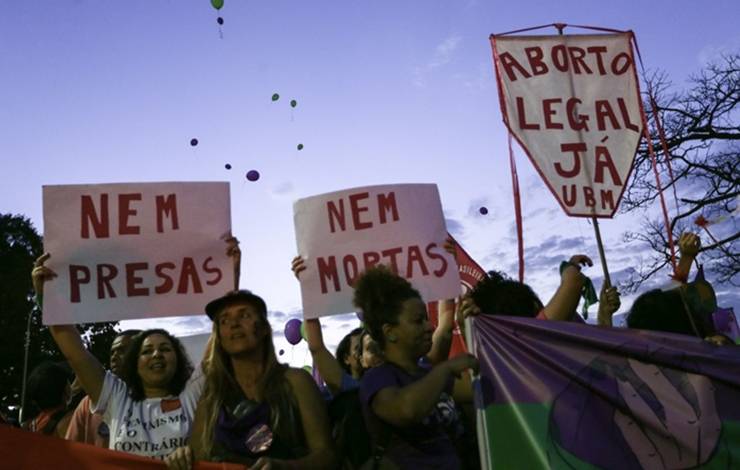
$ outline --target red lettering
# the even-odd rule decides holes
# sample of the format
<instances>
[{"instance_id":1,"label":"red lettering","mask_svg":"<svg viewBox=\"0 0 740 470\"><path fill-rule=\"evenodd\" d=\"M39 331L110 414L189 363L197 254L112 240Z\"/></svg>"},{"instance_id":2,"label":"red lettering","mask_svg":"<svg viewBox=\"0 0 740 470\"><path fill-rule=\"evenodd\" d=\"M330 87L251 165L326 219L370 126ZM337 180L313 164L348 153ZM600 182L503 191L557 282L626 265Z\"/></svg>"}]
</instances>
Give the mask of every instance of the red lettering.
<instances>
[{"instance_id":1,"label":"red lettering","mask_svg":"<svg viewBox=\"0 0 740 470\"><path fill-rule=\"evenodd\" d=\"M552 121L551 117L557 114L556 110L552 109L552 104L562 103L562 99L558 98L554 98L550 99L543 99L543 110L545 125L545 129L563 129L563 124Z\"/></svg>"},{"instance_id":2,"label":"red lettering","mask_svg":"<svg viewBox=\"0 0 740 470\"><path fill-rule=\"evenodd\" d=\"M90 271L86 266L76 265L70 265L69 268L70 290L70 301L73 303L80 303L80 284L86 284L90 282L91 278Z\"/></svg>"},{"instance_id":3,"label":"red lettering","mask_svg":"<svg viewBox=\"0 0 740 470\"><path fill-rule=\"evenodd\" d=\"M191 280L193 285L193 293L202 293L203 290L193 258L189 257L185 257L183 260L183 264L178 284L177 293L182 294L188 293L189 280Z\"/></svg>"},{"instance_id":4,"label":"red lettering","mask_svg":"<svg viewBox=\"0 0 740 470\"><path fill-rule=\"evenodd\" d=\"M159 285L155 287L155 292L159 294L169 293L174 285L173 279L164 270L174 270L176 266L171 262L163 262L165 263L160 263L155 266L155 273L163 282Z\"/></svg>"},{"instance_id":5,"label":"red lettering","mask_svg":"<svg viewBox=\"0 0 740 470\"><path fill-rule=\"evenodd\" d=\"M368 192L363 193L353 194L349 196L350 206L352 213L352 217L355 230L360 230L370 228L373 226L372 222L364 222L360 220L361 212L367 212L369 208L359 206L359 201L366 199L370 196Z\"/></svg>"},{"instance_id":6,"label":"red lettering","mask_svg":"<svg viewBox=\"0 0 740 470\"><path fill-rule=\"evenodd\" d=\"M171 218L171 229L175 230L179 229L179 224L177 211L176 198L176 194L170 194L165 197L161 195L156 196L157 227L157 232L161 233L164 231L163 224L163 218L166 216Z\"/></svg>"},{"instance_id":7,"label":"red lettering","mask_svg":"<svg viewBox=\"0 0 740 470\"><path fill-rule=\"evenodd\" d=\"M380 254L376 252L367 252L363 254L363 260L365 269L368 269L378 264L381 258Z\"/></svg>"},{"instance_id":8,"label":"red lettering","mask_svg":"<svg viewBox=\"0 0 740 470\"><path fill-rule=\"evenodd\" d=\"M347 285L352 286L358 275L358 266L356 258L352 255L345 255L342 261L346 282L347 280Z\"/></svg>"},{"instance_id":9,"label":"red lettering","mask_svg":"<svg viewBox=\"0 0 740 470\"><path fill-rule=\"evenodd\" d=\"M558 71L564 72L568 71L568 58L567 51L565 45L557 45L552 48L551 52L551 56L553 64Z\"/></svg>"},{"instance_id":10,"label":"red lettering","mask_svg":"<svg viewBox=\"0 0 740 470\"><path fill-rule=\"evenodd\" d=\"M437 243L431 243L426 247L425 251L428 257L441 263L440 267L432 272L437 277L443 277L446 272L448 267L448 263L446 259L443 255L436 253L431 249L437 248Z\"/></svg>"},{"instance_id":11,"label":"red lettering","mask_svg":"<svg viewBox=\"0 0 740 470\"><path fill-rule=\"evenodd\" d=\"M330 229L331 233L335 233L335 227L334 222L335 218L341 229L341 231L346 231L344 208L343 200L341 198L339 201L339 209L333 201L328 201L327 204L328 216L329 214Z\"/></svg>"},{"instance_id":12,"label":"red lettering","mask_svg":"<svg viewBox=\"0 0 740 470\"><path fill-rule=\"evenodd\" d=\"M572 130L584 130L588 131L587 123L589 118L585 115L577 114L577 105L581 104L581 100L577 98L569 98L566 104L566 112L568 119L569 125Z\"/></svg>"},{"instance_id":13,"label":"red lettering","mask_svg":"<svg viewBox=\"0 0 740 470\"><path fill-rule=\"evenodd\" d=\"M100 194L100 205L101 209L99 219L91 196L85 195L81 195L81 238L85 239L89 238L90 234L89 226L91 223L96 238L109 238L109 233L108 194Z\"/></svg>"},{"instance_id":14,"label":"red lettering","mask_svg":"<svg viewBox=\"0 0 740 470\"><path fill-rule=\"evenodd\" d=\"M608 100L595 100L595 110L597 122L597 128L602 131L606 129L605 118L609 118L612 129L621 129L616 117L610 105Z\"/></svg>"},{"instance_id":15,"label":"red lettering","mask_svg":"<svg viewBox=\"0 0 740 470\"><path fill-rule=\"evenodd\" d=\"M579 47L571 46L573 47L569 47L569 52L571 61L573 68L573 72L576 74L582 74L581 67L588 74L592 74L591 69L587 65L584 59L586 54L585 50Z\"/></svg>"},{"instance_id":16,"label":"red lettering","mask_svg":"<svg viewBox=\"0 0 740 470\"><path fill-rule=\"evenodd\" d=\"M595 54L596 58L597 65L600 75L606 75L606 70L604 66L602 54L607 52L607 48L603 46L592 46L585 49L590 53Z\"/></svg>"},{"instance_id":17,"label":"red lettering","mask_svg":"<svg viewBox=\"0 0 740 470\"><path fill-rule=\"evenodd\" d=\"M617 102L620 109L621 116L626 128L639 133L639 129L637 125L633 124L630 118L628 110L625 102L623 98L617 98Z\"/></svg>"},{"instance_id":18,"label":"red lettering","mask_svg":"<svg viewBox=\"0 0 740 470\"><path fill-rule=\"evenodd\" d=\"M119 210L118 214L119 218L119 235L138 235L140 232L140 226L129 226L128 223L129 216L138 214L136 210L131 208L130 205L132 201L140 201L142 197L141 194L135 193L128 194L119 194L118 198L119 206Z\"/></svg>"},{"instance_id":19,"label":"red lettering","mask_svg":"<svg viewBox=\"0 0 740 470\"><path fill-rule=\"evenodd\" d=\"M213 257L207 257L202 266L203 270L208 274L214 274L215 276L213 279L206 280L206 284L210 286L216 285L223 277L222 272L218 267L212 267L208 265L213 261Z\"/></svg>"},{"instance_id":20,"label":"red lettering","mask_svg":"<svg viewBox=\"0 0 740 470\"><path fill-rule=\"evenodd\" d=\"M542 59L544 54L540 47L529 47L524 49L525 52L528 58L530 67L534 75L541 75L545 74L549 71L547 65Z\"/></svg>"},{"instance_id":21,"label":"red lettering","mask_svg":"<svg viewBox=\"0 0 740 470\"><path fill-rule=\"evenodd\" d=\"M524 78L530 78L531 76L519 62L510 54L510 53L506 52L502 54L499 54L499 58L504 70L508 77L511 82L517 81L517 77L514 73L514 69L515 67Z\"/></svg>"},{"instance_id":22,"label":"red lettering","mask_svg":"<svg viewBox=\"0 0 740 470\"><path fill-rule=\"evenodd\" d=\"M562 191L563 201L566 206L571 207L575 205L577 201L576 190L575 185L571 184L570 187L571 192L569 197L568 192L568 186L564 185L562 187Z\"/></svg>"},{"instance_id":23,"label":"red lettering","mask_svg":"<svg viewBox=\"0 0 740 470\"><path fill-rule=\"evenodd\" d=\"M609 173L614 185L622 185L622 183L614 163L606 146L596 146L595 149L596 160L595 165L595 183L604 183L604 169L608 170Z\"/></svg>"},{"instance_id":24,"label":"red lettering","mask_svg":"<svg viewBox=\"0 0 740 470\"><path fill-rule=\"evenodd\" d=\"M607 209L607 202L610 209L614 210L615 206L614 205L613 194L611 190L607 190L601 189L600 194L602 205L602 209Z\"/></svg>"},{"instance_id":25,"label":"red lettering","mask_svg":"<svg viewBox=\"0 0 740 470\"><path fill-rule=\"evenodd\" d=\"M525 107L524 99L521 97L516 97L517 115L518 113L519 125L520 129L540 129L540 126L537 124L530 124L526 122Z\"/></svg>"},{"instance_id":26,"label":"red lettering","mask_svg":"<svg viewBox=\"0 0 740 470\"><path fill-rule=\"evenodd\" d=\"M116 266L109 264L99 264L97 267L97 293L98 299L102 299L106 298L106 292L108 293L108 297L115 299L116 295L110 283L110 281L116 277L118 273Z\"/></svg>"},{"instance_id":27,"label":"red lettering","mask_svg":"<svg viewBox=\"0 0 740 470\"><path fill-rule=\"evenodd\" d=\"M325 261L323 257L317 257L317 264L321 285L321 290L322 294L326 294L328 291L326 283L326 278L331 278L333 281L334 288L337 293L340 289L339 280L335 256L331 256Z\"/></svg>"},{"instance_id":28,"label":"red lettering","mask_svg":"<svg viewBox=\"0 0 740 470\"><path fill-rule=\"evenodd\" d=\"M131 297L140 296L145 296L149 295L149 289L145 287L137 287L143 282L143 278L136 275L136 271L144 270L148 269L148 263L144 262L140 262L138 263L128 263L125 265L126 275L126 282L127 296Z\"/></svg>"},{"instance_id":29,"label":"red lettering","mask_svg":"<svg viewBox=\"0 0 740 470\"><path fill-rule=\"evenodd\" d=\"M386 216L386 212L390 212L394 222L399 220L398 210L395 198L395 192L391 192L387 194L378 194L378 208L380 220L380 224L385 224L387 215Z\"/></svg>"},{"instance_id":30,"label":"red lettering","mask_svg":"<svg viewBox=\"0 0 740 470\"><path fill-rule=\"evenodd\" d=\"M413 277L414 262L418 264L422 274L425 276L429 274L429 272L424 261L421 250L419 246L414 245L408 248L406 277L409 278Z\"/></svg>"},{"instance_id":31,"label":"red lettering","mask_svg":"<svg viewBox=\"0 0 740 470\"><path fill-rule=\"evenodd\" d=\"M382 251L381 254L386 257L390 257L391 269L397 275L398 271L397 255L399 254L404 250L400 246L395 248L388 249Z\"/></svg>"},{"instance_id":32,"label":"red lettering","mask_svg":"<svg viewBox=\"0 0 740 470\"><path fill-rule=\"evenodd\" d=\"M611 71L616 75L620 75L624 73L629 70L632 64L632 60L629 54L624 51L613 58L611 64ZM620 59L622 63L620 65Z\"/></svg>"},{"instance_id":33,"label":"red lettering","mask_svg":"<svg viewBox=\"0 0 740 470\"><path fill-rule=\"evenodd\" d=\"M594 196L594 192L592 188L590 187L584 187L583 189L585 201L586 206L591 207L595 207L596 202Z\"/></svg>"},{"instance_id":34,"label":"red lettering","mask_svg":"<svg viewBox=\"0 0 740 470\"><path fill-rule=\"evenodd\" d=\"M568 144L561 144L561 152L572 152L573 157L574 159L573 168L569 170L564 169L559 162L555 162L554 165L556 171L561 177L570 178L577 176L579 174L581 165L580 162L580 152L586 151L586 143L570 143Z\"/></svg>"}]
</instances>

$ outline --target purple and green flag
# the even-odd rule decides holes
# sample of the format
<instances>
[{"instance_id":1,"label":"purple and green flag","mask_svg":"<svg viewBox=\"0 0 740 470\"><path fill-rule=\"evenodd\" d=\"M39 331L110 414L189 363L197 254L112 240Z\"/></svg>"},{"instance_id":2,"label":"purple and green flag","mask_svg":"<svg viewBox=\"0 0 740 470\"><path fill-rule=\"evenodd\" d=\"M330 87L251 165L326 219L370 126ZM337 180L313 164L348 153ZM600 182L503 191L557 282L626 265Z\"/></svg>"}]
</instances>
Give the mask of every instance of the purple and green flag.
<instances>
[{"instance_id":1,"label":"purple and green flag","mask_svg":"<svg viewBox=\"0 0 740 470\"><path fill-rule=\"evenodd\" d=\"M473 349L480 361L480 378L476 395L479 421L479 439L485 468L502 469L723 469L740 468L740 346L718 347L692 337L625 329L603 328L582 324L510 317L482 315L474 319Z\"/></svg>"}]
</instances>

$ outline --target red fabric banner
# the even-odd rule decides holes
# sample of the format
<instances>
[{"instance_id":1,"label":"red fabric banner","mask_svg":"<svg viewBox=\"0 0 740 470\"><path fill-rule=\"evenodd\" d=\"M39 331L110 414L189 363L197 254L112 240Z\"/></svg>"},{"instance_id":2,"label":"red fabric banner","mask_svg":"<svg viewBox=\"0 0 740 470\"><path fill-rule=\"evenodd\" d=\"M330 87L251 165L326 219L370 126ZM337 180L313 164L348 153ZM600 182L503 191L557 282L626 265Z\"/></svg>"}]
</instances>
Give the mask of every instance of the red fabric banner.
<instances>
[{"instance_id":1,"label":"red fabric banner","mask_svg":"<svg viewBox=\"0 0 740 470\"><path fill-rule=\"evenodd\" d=\"M19 470L23 469L86 470L162 470L167 468L164 462L157 460L61 439L6 426L0 424L0 468ZM193 470L244 470L248 467L237 464L196 462Z\"/></svg>"}]
</instances>

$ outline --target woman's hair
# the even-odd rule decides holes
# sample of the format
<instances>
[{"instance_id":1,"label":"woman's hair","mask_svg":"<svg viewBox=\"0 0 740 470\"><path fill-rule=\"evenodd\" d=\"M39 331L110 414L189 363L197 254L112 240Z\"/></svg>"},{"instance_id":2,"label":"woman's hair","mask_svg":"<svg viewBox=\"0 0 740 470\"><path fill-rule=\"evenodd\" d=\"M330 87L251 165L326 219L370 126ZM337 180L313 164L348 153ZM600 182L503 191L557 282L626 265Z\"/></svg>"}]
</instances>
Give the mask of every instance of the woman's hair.
<instances>
[{"instance_id":1,"label":"woman's hair","mask_svg":"<svg viewBox=\"0 0 740 470\"><path fill-rule=\"evenodd\" d=\"M289 367L278 362L272 338L272 329L267 318L267 311L257 301L243 300L236 300L231 303L246 302L254 307L258 311L261 322L261 328L265 330L263 342L263 376L257 381L258 399L265 402L270 408L270 426L274 434L290 443L299 443L303 438L301 422L292 422L290 418L299 419L298 415L293 416L290 409L297 406L291 387L284 375ZM213 317L213 327L211 337L211 345L204 362L205 384L203 394L198 405L198 414L204 418L204 423L192 437L202 454L197 457L207 459L211 458L215 428L219 413L226 396L241 389L235 377L230 355L223 349L218 326L218 313Z\"/></svg>"},{"instance_id":2,"label":"woman's hair","mask_svg":"<svg viewBox=\"0 0 740 470\"><path fill-rule=\"evenodd\" d=\"M416 298L421 299L419 292L405 279L396 274L384 265L378 265L368 269L357 278L354 285L353 304L362 311L366 329L370 332L371 337L383 348L385 347L385 340L382 329L383 324L396 324L404 302L409 299Z\"/></svg>"},{"instance_id":3,"label":"woman's hair","mask_svg":"<svg viewBox=\"0 0 740 470\"><path fill-rule=\"evenodd\" d=\"M27 380L27 396L32 404L33 404L41 411L58 407L65 404L66 397L65 394L66 388L72 379L73 375L71 371L65 364L47 361L40 364L32 371Z\"/></svg>"},{"instance_id":4,"label":"woman's hair","mask_svg":"<svg viewBox=\"0 0 740 470\"><path fill-rule=\"evenodd\" d=\"M470 294L476 306L485 314L504 315L528 317L536 317L542 307L542 303L538 297L528 285L508 278L505 274L495 271L489 271L486 277L477 283Z\"/></svg>"},{"instance_id":5,"label":"woman's hair","mask_svg":"<svg viewBox=\"0 0 740 470\"><path fill-rule=\"evenodd\" d=\"M354 329L341 340L338 345L336 351L336 357L344 371L350 375L352 375L352 371L350 365L345 362L349 355L356 354L356 352L351 350L352 338L356 336L361 335L364 330L360 327Z\"/></svg>"},{"instance_id":6,"label":"woman's hair","mask_svg":"<svg viewBox=\"0 0 740 470\"><path fill-rule=\"evenodd\" d=\"M715 333L709 312L704 312L701 305L697 305L692 295L682 292L681 288L677 288L665 291L658 289L649 291L641 295L634 301L626 320L629 328L676 333L704 338Z\"/></svg>"},{"instance_id":7,"label":"woman's hair","mask_svg":"<svg viewBox=\"0 0 740 470\"><path fill-rule=\"evenodd\" d=\"M141 332L133 336L129 348L124 356L121 373L121 378L128 386L130 395L134 401L140 401L146 398L142 382L138 372L138 361L142 345L145 339L151 335L158 334L167 338L171 343L176 355L176 368L175 373L168 385L168 392L173 395L179 395L185 387L193 371L193 366L184 348L179 340L163 329L149 329Z\"/></svg>"}]
</instances>

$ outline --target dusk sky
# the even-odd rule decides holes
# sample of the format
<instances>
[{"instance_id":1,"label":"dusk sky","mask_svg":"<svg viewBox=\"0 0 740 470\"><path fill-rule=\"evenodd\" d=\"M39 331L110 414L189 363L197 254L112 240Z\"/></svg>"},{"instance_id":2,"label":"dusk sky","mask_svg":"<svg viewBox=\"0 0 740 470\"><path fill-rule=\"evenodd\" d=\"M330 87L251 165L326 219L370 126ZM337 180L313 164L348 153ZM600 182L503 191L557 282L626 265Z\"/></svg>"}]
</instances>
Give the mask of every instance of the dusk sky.
<instances>
[{"instance_id":1,"label":"dusk sky","mask_svg":"<svg viewBox=\"0 0 740 470\"><path fill-rule=\"evenodd\" d=\"M634 30L646 68L666 71L677 90L687 86L687 78L721 53L740 49L740 4L737 0L689 1L539 1L497 2L480 0L264 1L227 0L219 13L205 0L157 0L141 1L43 0L27 2L4 2L0 23L0 154L1 161L0 212L26 215L43 232L41 185L171 181L230 181L233 226L243 251L241 286L265 297L275 331L281 331L287 318L300 315L300 289L289 268L296 251L292 205L297 198L358 186L397 183L437 183L450 232L483 267L516 274L516 243L505 128L501 121L488 35L553 22ZM522 152L517 150L524 219L526 281L546 300L558 285L558 263L576 253L587 253L598 263L586 271L600 288L602 275L589 221L566 217ZM622 243L622 231L637 228L640 215L619 215L601 223L611 273L616 282L646 254L644 247ZM204 333L211 324L205 316L155 321L179 334ZM327 341L332 346L358 322L353 314L325 320ZM740 297L731 286L716 286L720 305L740 310ZM300 366L306 358L303 342L285 357ZM244 174L253 168L262 174L257 182L248 182ZM634 297L624 297L622 311L627 311ZM650 285L668 281L667 270ZM276 347L289 349L279 333ZM150 325L154 323L137 321L124 326ZM220 33L216 17L225 19Z\"/></svg>"}]
</instances>

